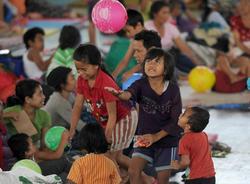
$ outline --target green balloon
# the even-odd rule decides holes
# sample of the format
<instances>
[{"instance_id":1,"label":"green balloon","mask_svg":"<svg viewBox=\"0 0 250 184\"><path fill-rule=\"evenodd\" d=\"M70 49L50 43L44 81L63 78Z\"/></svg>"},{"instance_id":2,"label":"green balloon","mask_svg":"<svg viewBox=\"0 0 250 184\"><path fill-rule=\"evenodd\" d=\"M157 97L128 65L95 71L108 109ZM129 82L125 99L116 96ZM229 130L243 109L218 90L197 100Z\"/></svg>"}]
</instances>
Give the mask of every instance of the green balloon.
<instances>
[{"instance_id":1,"label":"green balloon","mask_svg":"<svg viewBox=\"0 0 250 184\"><path fill-rule=\"evenodd\" d=\"M42 173L41 169L37 163L29 159L25 159L21 160L15 163L13 167L12 166L11 170L14 170L20 167L24 167L29 169L39 174L43 174Z\"/></svg>"},{"instance_id":2,"label":"green balloon","mask_svg":"<svg viewBox=\"0 0 250 184\"><path fill-rule=\"evenodd\" d=\"M45 143L48 148L53 151L55 151L58 147L61 141L62 134L66 129L64 127L60 126L55 126L51 128L46 132L45 137Z\"/></svg>"}]
</instances>

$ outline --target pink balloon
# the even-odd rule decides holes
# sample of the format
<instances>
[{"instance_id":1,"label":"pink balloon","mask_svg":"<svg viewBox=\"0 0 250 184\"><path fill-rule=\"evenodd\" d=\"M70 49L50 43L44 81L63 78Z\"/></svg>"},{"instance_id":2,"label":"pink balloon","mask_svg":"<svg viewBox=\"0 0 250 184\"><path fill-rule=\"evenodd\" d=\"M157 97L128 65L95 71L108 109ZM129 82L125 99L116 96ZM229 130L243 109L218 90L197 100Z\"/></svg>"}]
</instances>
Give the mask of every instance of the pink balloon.
<instances>
[{"instance_id":1,"label":"pink balloon","mask_svg":"<svg viewBox=\"0 0 250 184\"><path fill-rule=\"evenodd\" d=\"M115 0L100 0L94 7L92 13L92 20L93 22L100 31L106 33L115 33L119 31L125 26L127 19L127 14L126 10L122 4L119 1Z\"/></svg>"}]
</instances>

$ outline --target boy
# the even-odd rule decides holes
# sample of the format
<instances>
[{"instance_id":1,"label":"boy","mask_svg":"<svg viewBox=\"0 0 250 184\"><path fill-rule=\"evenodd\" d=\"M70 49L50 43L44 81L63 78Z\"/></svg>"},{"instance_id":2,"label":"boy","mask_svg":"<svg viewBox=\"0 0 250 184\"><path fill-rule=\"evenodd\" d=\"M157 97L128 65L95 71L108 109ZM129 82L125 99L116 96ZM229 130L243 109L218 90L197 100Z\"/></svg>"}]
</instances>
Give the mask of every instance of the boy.
<instances>
[{"instance_id":1,"label":"boy","mask_svg":"<svg viewBox=\"0 0 250 184\"><path fill-rule=\"evenodd\" d=\"M58 147L56 151L44 150L40 150L36 148L32 141L31 137L23 133L18 134L11 136L9 140L8 139L8 144L15 158L16 156L17 160L27 159L30 159L37 162L39 166L40 166L42 170L42 174L45 175L55 174L59 175L63 182L64 181L65 181L68 173L72 164L64 157L63 156L65 145L68 143L69 135L68 131L65 131L62 135L61 142Z\"/></svg>"},{"instance_id":2,"label":"boy","mask_svg":"<svg viewBox=\"0 0 250 184\"><path fill-rule=\"evenodd\" d=\"M127 22L124 28L126 32L128 38L134 38L135 35L143 30L144 30L144 21L142 16L141 13L135 10L130 9L126 11L128 16ZM123 71L123 69L127 67L129 62L132 57L134 53L133 44L131 43L125 55L118 65L115 70L112 74L115 80L119 74ZM130 69L133 70L132 74L135 72L139 71L141 69L140 64L137 64L134 68ZM122 79L123 77L123 82L131 76L126 75L126 73L124 73Z\"/></svg>"},{"instance_id":3,"label":"boy","mask_svg":"<svg viewBox=\"0 0 250 184\"><path fill-rule=\"evenodd\" d=\"M42 50L43 52L44 46L44 32L41 28L35 27L30 29L23 35L23 41L27 50L23 55L24 69L28 78L35 79L41 79L42 75L46 71L51 61L53 54L48 60L44 61L41 55Z\"/></svg>"},{"instance_id":4,"label":"boy","mask_svg":"<svg viewBox=\"0 0 250 184\"><path fill-rule=\"evenodd\" d=\"M210 116L208 111L204 109L197 107L188 107L185 111L179 118L178 125L184 130L184 134L179 143L179 149L180 161L172 161L171 166L175 169L184 169L188 167L190 168L190 173L189 177L185 182L185 184L215 184L215 172L208 140L207 134L203 131L207 125L209 121Z\"/></svg>"},{"instance_id":5,"label":"boy","mask_svg":"<svg viewBox=\"0 0 250 184\"><path fill-rule=\"evenodd\" d=\"M138 64L129 70L122 74L122 80L123 82L133 75L133 73L139 72L143 69L141 65L148 50L153 47L160 47L161 49L161 39L157 32L152 31L144 30L144 21L142 16L138 11L134 10L127 10L128 18L125 28L124 28L128 37L134 39L130 45L124 57L116 68L112 74L115 79L116 79L119 74L128 66L130 59L131 59L133 55L137 61Z\"/></svg>"}]
</instances>

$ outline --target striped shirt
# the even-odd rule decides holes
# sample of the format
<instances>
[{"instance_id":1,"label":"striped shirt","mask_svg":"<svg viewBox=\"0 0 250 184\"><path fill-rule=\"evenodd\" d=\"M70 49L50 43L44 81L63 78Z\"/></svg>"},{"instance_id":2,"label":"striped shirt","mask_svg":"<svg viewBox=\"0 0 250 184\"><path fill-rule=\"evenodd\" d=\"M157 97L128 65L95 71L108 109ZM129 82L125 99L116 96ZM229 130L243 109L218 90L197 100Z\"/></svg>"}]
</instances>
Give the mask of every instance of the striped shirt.
<instances>
[{"instance_id":1,"label":"striped shirt","mask_svg":"<svg viewBox=\"0 0 250 184\"><path fill-rule=\"evenodd\" d=\"M76 160L73 164L71 168L68 176L67 179L77 184L118 184L122 181L121 180L120 176L116 167L112 160L111 160L102 154L98 154L90 153L92 154L87 154L87 155Z\"/></svg>"}]
</instances>

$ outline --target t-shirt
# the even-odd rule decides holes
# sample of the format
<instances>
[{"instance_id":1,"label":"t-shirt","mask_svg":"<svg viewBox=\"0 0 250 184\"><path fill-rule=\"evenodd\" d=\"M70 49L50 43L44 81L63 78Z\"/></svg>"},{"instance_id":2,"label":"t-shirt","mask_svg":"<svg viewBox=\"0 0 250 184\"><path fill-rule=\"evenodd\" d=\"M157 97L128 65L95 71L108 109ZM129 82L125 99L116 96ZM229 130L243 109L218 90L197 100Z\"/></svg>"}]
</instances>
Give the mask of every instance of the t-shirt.
<instances>
[{"instance_id":1,"label":"t-shirt","mask_svg":"<svg viewBox=\"0 0 250 184\"><path fill-rule=\"evenodd\" d=\"M23 59L24 69L26 74L28 78L38 80L36 79L40 79L44 73L41 69L40 71L40 69L36 63L28 58L28 55L30 51L30 49L26 51L23 55Z\"/></svg>"},{"instance_id":2,"label":"t-shirt","mask_svg":"<svg viewBox=\"0 0 250 184\"><path fill-rule=\"evenodd\" d=\"M111 73L115 70L121 60L122 60L126 53L128 49L130 44L130 40L126 38L120 37L118 37L116 41L112 44L108 54L107 55L105 59L105 63L107 67L107 70ZM134 67L137 63L135 59L136 58L131 58L133 59L130 59L127 67L123 72L127 71Z\"/></svg>"},{"instance_id":3,"label":"t-shirt","mask_svg":"<svg viewBox=\"0 0 250 184\"><path fill-rule=\"evenodd\" d=\"M161 139L157 142L152 145L155 147L175 147L178 145L178 141L180 136L181 128L177 124L179 116L182 111L182 106L179 88L177 84L173 82L169 82L169 83L165 91L159 96L151 87L147 79L148 78L142 78L134 82L127 90L132 94L132 98L139 104L139 115L137 131L137 135L149 134L153 134L158 132L162 130L166 131L169 135Z\"/></svg>"},{"instance_id":4,"label":"t-shirt","mask_svg":"<svg viewBox=\"0 0 250 184\"><path fill-rule=\"evenodd\" d=\"M204 178L212 177L215 176L215 172L213 162L211 156L211 151L209 145L207 134L205 132L195 133L191 132L189 133L185 133L181 139L179 145L179 155L189 155L190 161L190 174L189 179Z\"/></svg>"},{"instance_id":5,"label":"t-shirt","mask_svg":"<svg viewBox=\"0 0 250 184\"><path fill-rule=\"evenodd\" d=\"M75 98L74 97L71 93L68 100L63 97L62 96L59 92L54 92L50 97L43 109L50 114L50 115L52 119L52 125L55 126L62 126L68 129L70 128L70 120L72 115L72 111ZM77 129L79 132L86 123L81 120L79 120L79 121L77 124Z\"/></svg>"},{"instance_id":6,"label":"t-shirt","mask_svg":"<svg viewBox=\"0 0 250 184\"><path fill-rule=\"evenodd\" d=\"M240 40L244 42L246 41L250 41L250 29L245 27L243 24L243 23L240 16L233 16L230 21L232 30L235 30L239 32L240 36Z\"/></svg>"},{"instance_id":7,"label":"t-shirt","mask_svg":"<svg viewBox=\"0 0 250 184\"><path fill-rule=\"evenodd\" d=\"M39 140L40 140L43 127L44 128L49 128L51 125L51 118L49 114L45 111L41 109L37 109L35 112L35 115L34 122L32 122L38 133L37 134L32 136L32 140L35 142L37 142ZM12 123L11 124L12 120L10 119L4 119L4 121L6 125L8 132L8 134L13 135L18 133L16 129ZM4 108L4 112L20 112L23 110L21 105L16 105L5 109Z\"/></svg>"},{"instance_id":8,"label":"t-shirt","mask_svg":"<svg viewBox=\"0 0 250 184\"><path fill-rule=\"evenodd\" d=\"M125 55L128 49L130 44L130 40L126 38L121 37L117 37L119 38L112 44L108 54L107 55L105 59L105 64L109 73L112 73L116 68ZM122 71L117 78L117 81L119 85L120 87L122 82L121 79L123 74L127 71L131 69L138 64L137 63L137 62L133 56L129 61L128 66L122 70Z\"/></svg>"},{"instance_id":9,"label":"t-shirt","mask_svg":"<svg viewBox=\"0 0 250 184\"><path fill-rule=\"evenodd\" d=\"M77 86L77 93L81 94L83 95L87 105L88 110L90 111L97 121L98 122L105 128L107 123L108 117L108 113L106 107L106 103L116 101L117 113L117 121L121 120L123 118L127 115L129 114L130 109L125 103L121 101L110 93L105 90L104 87L111 87L117 89L115 90L120 90L119 88L112 78L101 70L99 70L95 80L95 84L91 89L88 84L88 83L89 82L80 76L78 77Z\"/></svg>"},{"instance_id":10,"label":"t-shirt","mask_svg":"<svg viewBox=\"0 0 250 184\"><path fill-rule=\"evenodd\" d=\"M174 40L175 39L179 37L180 37L180 33L176 26L175 26L168 22L166 22L164 26L165 32L163 37L161 37L161 41L162 47L163 49L168 50L175 45ZM152 20L148 20L150 21L145 22L145 28L148 30L153 30L157 32L158 32L154 23Z\"/></svg>"},{"instance_id":11,"label":"t-shirt","mask_svg":"<svg viewBox=\"0 0 250 184\"><path fill-rule=\"evenodd\" d=\"M68 175L67 179L77 184L119 184L121 181L118 171L115 165L112 160L111 160L102 154L95 154L91 153L93 154L87 154L87 155L76 160L73 164Z\"/></svg>"},{"instance_id":12,"label":"t-shirt","mask_svg":"<svg viewBox=\"0 0 250 184\"><path fill-rule=\"evenodd\" d=\"M72 73L77 77L77 72L75 64L73 58L74 49L70 48L64 49L58 48L54 55L54 56L51 63L48 68L46 75L47 76L49 75L52 70L60 66L64 66L65 67L70 68L72 69Z\"/></svg>"}]
</instances>

